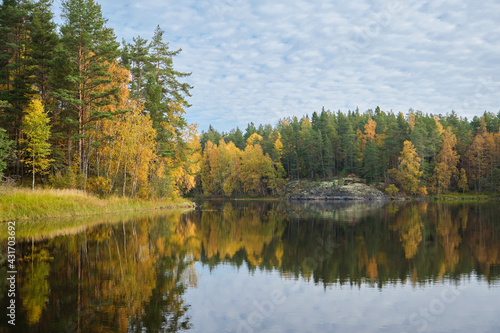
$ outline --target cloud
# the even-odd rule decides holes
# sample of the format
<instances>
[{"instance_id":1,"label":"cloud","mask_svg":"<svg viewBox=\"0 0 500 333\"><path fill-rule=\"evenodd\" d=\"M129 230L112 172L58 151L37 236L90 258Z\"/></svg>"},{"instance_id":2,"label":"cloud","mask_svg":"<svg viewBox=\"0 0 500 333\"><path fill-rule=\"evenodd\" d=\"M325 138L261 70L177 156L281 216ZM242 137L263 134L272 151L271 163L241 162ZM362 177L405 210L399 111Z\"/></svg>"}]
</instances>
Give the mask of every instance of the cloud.
<instances>
[{"instance_id":1,"label":"cloud","mask_svg":"<svg viewBox=\"0 0 500 333\"><path fill-rule=\"evenodd\" d=\"M385 110L406 111L411 108L433 113L445 113L455 109L460 115L469 117L480 114L486 110L496 112L500 109L497 96L500 80L500 42L500 4L493 0L483 1L480 6L471 0L459 2L447 1L358 1L354 2L294 1L205 0L195 1L101 1L103 15L109 19L108 26L114 28L117 36L128 40L137 35L150 39L158 23L166 32L165 36L173 49L182 48L183 52L173 60L179 70L194 73L188 80L194 87L187 116L189 121L199 123L202 131L212 124L215 128L226 131L236 126L245 129L248 122L275 124L280 117L291 115L301 116L324 108L344 111L358 107L363 111L378 106Z\"/></svg>"}]
</instances>

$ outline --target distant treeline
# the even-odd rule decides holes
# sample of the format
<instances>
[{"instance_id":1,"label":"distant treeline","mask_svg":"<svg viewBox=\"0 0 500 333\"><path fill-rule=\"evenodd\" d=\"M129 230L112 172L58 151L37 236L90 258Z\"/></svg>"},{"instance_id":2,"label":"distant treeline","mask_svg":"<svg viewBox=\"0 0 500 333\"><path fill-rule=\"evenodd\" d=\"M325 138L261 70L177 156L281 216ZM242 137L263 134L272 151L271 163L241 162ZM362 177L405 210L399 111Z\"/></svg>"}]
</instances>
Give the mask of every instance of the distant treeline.
<instances>
[{"instance_id":1,"label":"distant treeline","mask_svg":"<svg viewBox=\"0 0 500 333\"><path fill-rule=\"evenodd\" d=\"M452 112L445 115L433 115L410 109L407 114L382 111L378 106L375 110L339 112L324 110L300 118L292 117L281 119L275 127L269 124L256 126L251 122L243 133L238 127L227 133L219 132L212 127L201 135L201 145L203 149L201 185L204 193L209 195L260 194L271 194L277 191L276 184L281 184L281 177L292 179L325 179L354 175L376 184L382 183L387 192L392 195L401 191L410 195L440 194L452 191L500 192L500 112L496 115L487 111L480 117L475 117L470 121ZM268 171L250 174L241 168L251 160L244 155L249 148L260 150L262 155L258 160L262 163L267 159L266 170L274 165L274 174ZM249 176L257 184L250 192L246 186L240 186L227 192L228 182L246 184ZM241 151L243 155L222 153L233 157L216 159L217 144L219 151Z\"/></svg>"}]
</instances>

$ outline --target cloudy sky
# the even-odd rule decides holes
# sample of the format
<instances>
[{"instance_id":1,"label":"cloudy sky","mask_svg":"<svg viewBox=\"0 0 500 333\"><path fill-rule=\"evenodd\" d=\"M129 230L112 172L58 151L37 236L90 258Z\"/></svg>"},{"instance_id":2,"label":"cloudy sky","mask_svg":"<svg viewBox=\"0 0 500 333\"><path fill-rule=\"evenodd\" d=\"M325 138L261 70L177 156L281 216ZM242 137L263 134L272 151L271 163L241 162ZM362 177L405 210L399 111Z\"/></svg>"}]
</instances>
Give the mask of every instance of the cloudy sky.
<instances>
[{"instance_id":1,"label":"cloudy sky","mask_svg":"<svg viewBox=\"0 0 500 333\"><path fill-rule=\"evenodd\" d=\"M209 124L220 130L227 131L234 127L246 128L248 122L275 124L282 117L295 115L300 116L325 109L346 111L358 107L362 111L379 106L384 110L406 113L411 108L427 113L442 114L455 110L459 115L468 117L488 111L496 113L500 110L500 0L399 1L247 0L163 0L123 1L100 0L103 14L119 39L131 40L136 35L150 39L156 26L160 24L172 48L182 48L183 52L173 60L176 69L194 73L187 81L194 86L187 115L188 120L199 124L201 130L206 130ZM60 0L54 2L54 11L59 12Z\"/></svg>"}]
</instances>

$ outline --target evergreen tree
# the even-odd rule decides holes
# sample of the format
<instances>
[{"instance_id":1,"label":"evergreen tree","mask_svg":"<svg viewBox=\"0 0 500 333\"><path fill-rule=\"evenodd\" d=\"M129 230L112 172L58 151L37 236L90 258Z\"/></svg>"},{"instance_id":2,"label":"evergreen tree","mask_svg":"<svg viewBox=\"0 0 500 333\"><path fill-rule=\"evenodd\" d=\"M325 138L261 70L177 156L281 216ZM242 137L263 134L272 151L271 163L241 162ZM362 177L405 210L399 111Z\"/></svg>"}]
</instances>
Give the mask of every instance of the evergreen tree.
<instances>
[{"instance_id":1,"label":"evergreen tree","mask_svg":"<svg viewBox=\"0 0 500 333\"><path fill-rule=\"evenodd\" d=\"M28 59L26 53L26 48L28 40L27 24L28 20L28 3L22 1L8 0L4 0L0 9L0 99L9 104L5 111L0 116L0 125L8 130L9 136L17 141L19 141L20 127L23 109L28 105L31 96L35 94L31 87L32 81L27 70L28 64Z\"/></svg>"},{"instance_id":2,"label":"evergreen tree","mask_svg":"<svg viewBox=\"0 0 500 333\"><path fill-rule=\"evenodd\" d=\"M379 149L374 140L368 140L364 153L363 160L363 166L364 176L368 182L376 182L379 178Z\"/></svg>"},{"instance_id":3,"label":"evergreen tree","mask_svg":"<svg viewBox=\"0 0 500 333\"><path fill-rule=\"evenodd\" d=\"M203 150L204 150L207 143L209 141L216 145L222 138L222 135L215 129L214 129L212 125L209 125L209 128L207 132L202 131L200 142Z\"/></svg>"},{"instance_id":4,"label":"evergreen tree","mask_svg":"<svg viewBox=\"0 0 500 333\"><path fill-rule=\"evenodd\" d=\"M460 171L460 177L458 183L458 188L462 190L462 193L465 193L466 190L468 190L468 183L465 169L462 168Z\"/></svg>"},{"instance_id":5,"label":"evergreen tree","mask_svg":"<svg viewBox=\"0 0 500 333\"><path fill-rule=\"evenodd\" d=\"M40 0L33 5L30 17L30 21L28 28L30 38L27 53L30 59L30 71L34 78L34 82L40 95L42 102L46 103L49 90L51 68L53 68L53 60L55 55L55 51L59 38L56 31L56 25L53 20L53 14L51 10L52 0Z\"/></svg>"},{"instance_id":6,"label":"evergreen tree","mask_svg":"<svg viewBox=\"0 0 500 333\"><path fill-rule=\"evenodd\" d=\"M68 68L68 74L64 78L64 86L60 87L54 94L68 110L66 122L78 126L67 134L78 140L78 157L80 173L84 171L84 144L85 132L91 123L100 117L98 108L112 103L112 96L118 92L119 88L115 87L99 91L98 88L111 81L108 68L114 61L118 54L118 46L112 29L105 26L107 20L103 18L100 5L91 0L68 0L62 2L62 10L63 24L61 28L61 39L62 47L58 49L58 56L66 60L65 64Z\"/></svg>"},{"instance_id":7,"label":"evergreen tree","mask_svg":"<svg viewBox=\"0 0 500 333\"><path fill-rule=\"evenodd\" d=\"M14 142L8 139L6 132L4 129L0 128L0 183L2 180L4 172L8 165L8 161L10 156L11 156L13 144Z\"/></svg>"},{"instance_id":8,"label":"evergreen tree","mask_svg":"<svg viewBox=\"0 0 500 333\"><path fill-rule=\"evenodd\" d=\"M245 141L253 134L257 132L257 128L255 126L253 122L249 122L245 131L244 137Z\"/></svg>"},{"instance_id":9,"label":"evergreen tree","mask_svg":"<svg viewBox=\"0 0 500 333\"><path fill-rule=\"evenodd\" d=\"M236 129L231 130L227 137L226 136L227 141L230 141L234 143L236 147L240 149L240 150L244 150L246 143L241 130L240 130L238 126Z\"/></svg>"},{"instance_id":10,"label":"evergreen tree","mask_svg":"<svg viewBox=\"0 0 500 333\"><path fill-rule=\"evenodd\" d=\"M344 170L349 173L354 172L355 163L356 159L356 136L354 131L350 122L348 122L346 132L341 136L342 146L342 151L344 158Z\"/></svg>"},{"instance_id":11,"label":"evergreen tree","mask_svg":"<svg viewBox=\"0 0 500 333\"><path fill-rule=\"evenodd\" d=\"M130 71L132 77L129 85L130 87L130 93L132 97L140 100L144 98L147 79L147 67L149 64L149 47L148 40L144 39L140 36L133 38L133 44L124 44L121 57L123 63Z\"/></svg>"}]
</instances>

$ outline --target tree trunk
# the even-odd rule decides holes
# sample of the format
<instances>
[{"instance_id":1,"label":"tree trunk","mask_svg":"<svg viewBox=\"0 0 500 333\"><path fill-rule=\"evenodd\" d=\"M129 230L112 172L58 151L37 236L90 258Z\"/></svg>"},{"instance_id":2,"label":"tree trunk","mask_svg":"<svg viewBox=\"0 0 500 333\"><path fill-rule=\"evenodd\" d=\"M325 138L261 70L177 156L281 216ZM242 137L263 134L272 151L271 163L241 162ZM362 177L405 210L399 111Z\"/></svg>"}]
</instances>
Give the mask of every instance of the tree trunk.
<instances>
[{"instance_id":1,"label":"tree trunk","mask_svg":"<svg viewBox=\"0 0 500 333\"><path fill-rule=\"evenodd\" d=\"M124 171L124 175L123 188L122 193L123 197L125 197L126 181L127 162L127 159L125 160ZM127 156L125 157L127 158Z\"/></svg>"},{"instance_id":2,"label":"tree trunk","mask_svg":"<svg viewBox=\"0 0 500 333\"><path fill-rule=\"evenodd\" d=\"M35 183L35 156L33 151L33 162L32 179L32 191L34 191Z\"/></svg>"}]
</instances>

